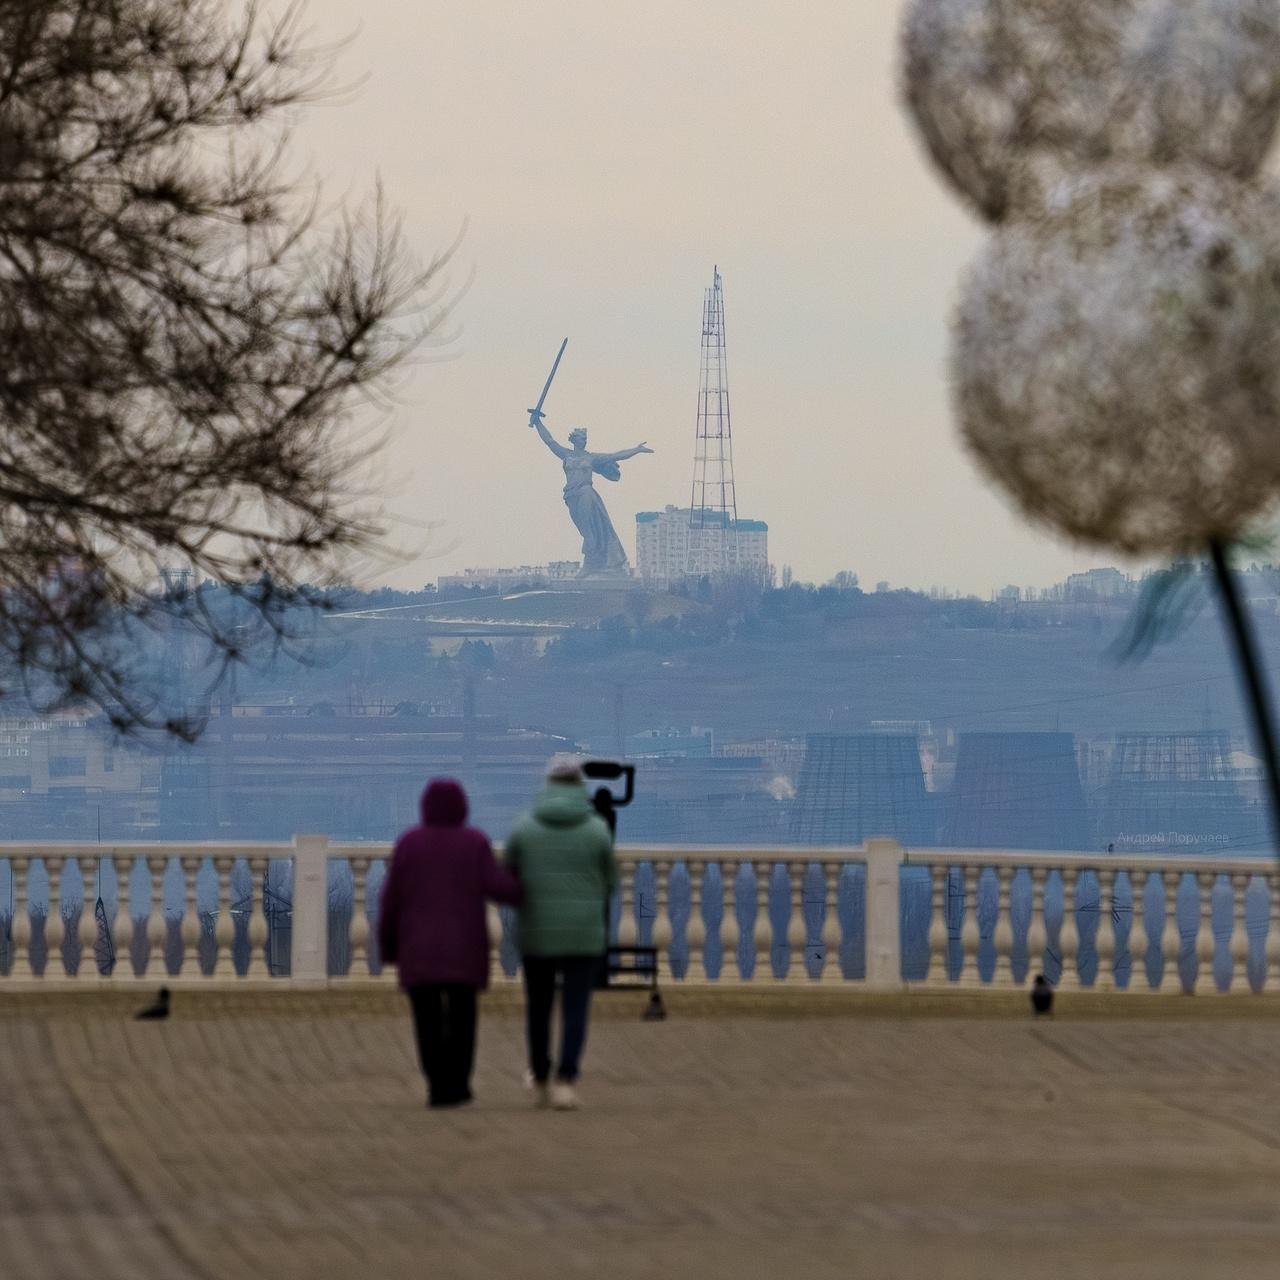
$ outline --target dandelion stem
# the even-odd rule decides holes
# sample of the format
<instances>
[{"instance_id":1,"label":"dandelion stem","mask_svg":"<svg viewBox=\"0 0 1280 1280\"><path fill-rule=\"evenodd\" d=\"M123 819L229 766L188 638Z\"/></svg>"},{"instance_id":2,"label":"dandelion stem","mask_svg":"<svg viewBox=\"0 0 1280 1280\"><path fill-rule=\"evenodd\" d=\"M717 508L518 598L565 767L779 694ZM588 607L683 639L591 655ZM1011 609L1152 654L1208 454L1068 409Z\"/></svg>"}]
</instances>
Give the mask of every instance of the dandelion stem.
<instances>
[{"instance_id":1,"label":"dandelion stem","mask_svg":"<svg viewBox=\"0 0 1280 1280\"><path fill-rule=\"evenodd\" d=\"M1243 600L1229 564L1225 545L1217 539L1210 541L1210 551L1215 577L1233 640L1238 664L1245 683L1256 742L1261 752L1270 797L1272 828L1280 850L1280 762L1278 762L1275 725L1258 652L1256 637Z\"/></svg>"}]
</instances>

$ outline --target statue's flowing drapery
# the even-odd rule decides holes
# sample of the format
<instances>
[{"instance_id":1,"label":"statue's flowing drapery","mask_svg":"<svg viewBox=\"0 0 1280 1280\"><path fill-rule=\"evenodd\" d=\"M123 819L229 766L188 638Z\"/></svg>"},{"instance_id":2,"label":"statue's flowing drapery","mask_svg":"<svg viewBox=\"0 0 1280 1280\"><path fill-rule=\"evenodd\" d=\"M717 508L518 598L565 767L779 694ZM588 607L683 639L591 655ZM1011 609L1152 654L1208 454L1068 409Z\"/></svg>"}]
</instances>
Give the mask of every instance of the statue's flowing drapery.
<instances>
[{"instance_id":1,"label":"statue's flowing drapery","mask_svg":"<svg viewBox=\"0 0 1280 1280\"><path fill-rule=\"evenodd\" d=\"M583 540L583 572L593 572L625 570L628 565L627 555L615 531L602 499L592 486L592 475L597 472L607 478L616 480L620 473L616 462L603 456L584 453L571 454L563 460L567 481L562 495L571 517Z\"/></svg>"}]
</instances>

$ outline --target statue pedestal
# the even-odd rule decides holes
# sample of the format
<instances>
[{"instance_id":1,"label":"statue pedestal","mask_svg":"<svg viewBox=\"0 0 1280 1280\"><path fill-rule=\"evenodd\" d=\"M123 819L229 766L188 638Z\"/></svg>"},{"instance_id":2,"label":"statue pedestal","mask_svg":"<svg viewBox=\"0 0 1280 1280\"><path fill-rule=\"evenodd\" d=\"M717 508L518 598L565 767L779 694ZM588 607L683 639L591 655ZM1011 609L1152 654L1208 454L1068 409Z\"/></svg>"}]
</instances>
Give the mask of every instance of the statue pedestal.
<instances>
[{"instance_id":1,"label":"statue pedestal","mask_svg":"<svg viewBox=\"0 0 1280 1280\"><path fill-rule=\"evenodd\" d=\"M574 578L557 580L551 589L558 592L567 591L623 591L644 590L644 585L640 578L630 573L617 573L601 572L581 575Z\"/></svg>"}]
</instances>

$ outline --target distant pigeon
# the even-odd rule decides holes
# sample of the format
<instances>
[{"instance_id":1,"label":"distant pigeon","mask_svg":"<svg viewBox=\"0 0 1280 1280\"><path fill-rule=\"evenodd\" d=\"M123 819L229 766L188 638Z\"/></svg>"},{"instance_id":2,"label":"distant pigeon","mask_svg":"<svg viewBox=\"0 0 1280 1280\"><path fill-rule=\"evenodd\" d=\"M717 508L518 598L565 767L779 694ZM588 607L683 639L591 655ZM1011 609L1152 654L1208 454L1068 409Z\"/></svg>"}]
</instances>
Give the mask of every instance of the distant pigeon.
<instances>
[{"instance_id":1,"label":"distant pigeon","mask_svg":"<svg viewBox=\"0 0 1280 1280\"><path fill-rule=\"evenodd\" d=\"M1035 1016L1051 1015L1054 996L1053 989L1043 974L1036 975L1030 995L1031 1003Z\"/></svg>"},{"instance_id":2,"label":"distant pigeon","mask_svg":"<svg viewBox=\"0 0 1280 1280\"><path fill-rule=\"evenodd\" d=\"M152 1005L135 1015L135 1020L160 1020L167 1019L170 1015L170 990L166 987L161 987L159 991L157 1001Z\"/></svg>"}]
</instances>

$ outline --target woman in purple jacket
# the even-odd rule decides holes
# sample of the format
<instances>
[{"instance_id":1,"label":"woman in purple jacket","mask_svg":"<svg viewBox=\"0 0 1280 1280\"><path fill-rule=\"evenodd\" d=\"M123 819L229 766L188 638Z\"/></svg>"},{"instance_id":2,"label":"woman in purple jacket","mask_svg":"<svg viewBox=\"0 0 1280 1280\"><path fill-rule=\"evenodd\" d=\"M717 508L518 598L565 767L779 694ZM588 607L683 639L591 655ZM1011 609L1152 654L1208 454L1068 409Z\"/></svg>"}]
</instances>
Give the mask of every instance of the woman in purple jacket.
<instances>
[{"instance_id":1,"label":"woman in purple jacket","mask_svg":"<svg viewBox=\"0 0 1280 1280\"><path fill-rule=\"evenodd\" d=\"M489 942L485 916L486 899L519 906L524 894L518 879L497 861L485 834L465 824L468 810L464 789L454 780L437 779L430 782L422 798L422 825L406 831L397 841L381 897L378 927L381 960L398 966L399 984L411 1001L421 1065L428 1082L430 1107L451 1107L471 1102L470 1079L474 1056L477 990L488 986Z\"/></svg>"}]
</instances>

